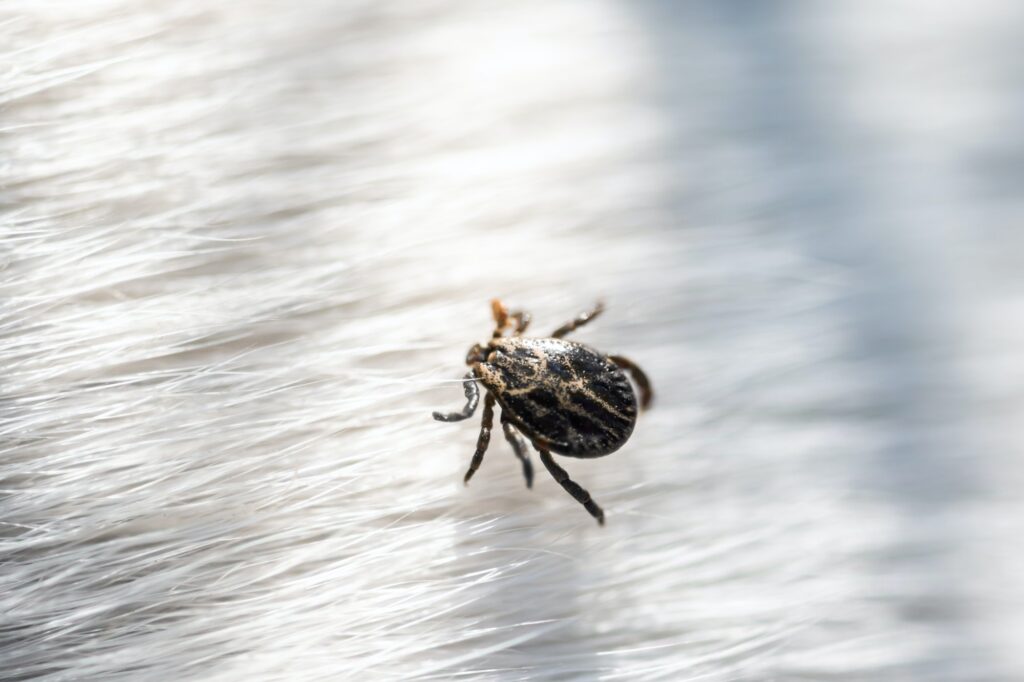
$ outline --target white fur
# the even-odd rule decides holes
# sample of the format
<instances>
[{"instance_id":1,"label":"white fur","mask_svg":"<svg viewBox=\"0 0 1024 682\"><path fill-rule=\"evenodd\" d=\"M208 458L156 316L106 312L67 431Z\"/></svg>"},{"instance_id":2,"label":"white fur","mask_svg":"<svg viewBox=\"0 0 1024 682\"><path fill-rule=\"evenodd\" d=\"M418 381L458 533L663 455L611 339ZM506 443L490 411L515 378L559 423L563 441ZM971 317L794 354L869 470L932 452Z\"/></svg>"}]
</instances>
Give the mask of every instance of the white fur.
<instances>
[{"instance_id":1,"label":"white fur","mask_svg":"<svg viewBox=\"0 0 1024 682\"><path fill-rule=\"evenodd\" d=\"M494 2L9 0L0 6L2 257L0 678L14 680L606 679L611 680L1007 680L1023 678L1021 519L1021 295L1018 59L1021 16L1014 3L865 2L817 6L576 0ZM499 430L471 487L460 486L479 423L437 424L429 412L460 407L464 351L490 332L489 298L532 311L535 333L546 333L602 296L609 311L575 338L636 359L651 376L659 396L626 448L603 460L561 462L608 510L603 530L539 468L531 492Z\"/></svg>"}]
</instances>

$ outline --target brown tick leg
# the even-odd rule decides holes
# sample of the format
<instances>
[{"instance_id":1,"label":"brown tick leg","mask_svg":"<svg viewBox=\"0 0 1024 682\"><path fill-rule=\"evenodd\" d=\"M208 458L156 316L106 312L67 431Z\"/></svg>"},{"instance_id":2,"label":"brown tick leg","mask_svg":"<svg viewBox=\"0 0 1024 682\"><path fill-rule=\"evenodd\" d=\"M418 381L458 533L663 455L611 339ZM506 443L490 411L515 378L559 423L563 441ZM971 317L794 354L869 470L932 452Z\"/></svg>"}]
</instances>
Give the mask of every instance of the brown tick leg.
<instances>
[{"instance_id":1,"label":"brown tick leg","mask_svg":"<svg viewBox=\"0 0 1024 682\"><path fill-rule=\"evenodd\" d=\"M506 439L512 447L516 457L521 461L523 473L526 483L527 488L532 488L533 476L533 469L525 442L519 435L513 425L507 419L503 411L501 419L502 426Z\"/></svg>"},{"instance_id":2,"label":"brown tick leg","mask_svg":"<svg viewBox=\"0 0 1024 682\"><path fill-rule=\"evenodd\" d=\"M472 372L468 372L465 376L463 381L465 394L467 402L462 411L445 414L436 411L432 413L435 420L449 422L460 421L469 418L475 412L479 399L479 389L473 376Z\"/></svg>"},{"instance_id":3,"label":"brown tick leg","mask_svg":"<svg viewBox=\"0 0 1024 682\"><path fill-rule=\"evenodd\" d=\"M570 479L568 473L554 462L549 451L538 447L542 462L557 482L571 495L586 508L589 513L597 520L600 525L604 526L604 513L601 507L594 502L588 491Z\"/></svg>"},{"instance_id":4,"label":"brown tick leg","mask_svg":"<svg viewBox=\"0 0 1024 682\"><path fill-rule=\"evenodd\" d=\"M633 362L625 357L613 355L608 357L611 361L621 368L629 372L638 387L640 391L640 405L642 409L648 408L653 398L653 392L650 381L645 373Z\"/></svg>"},{"instance_id":5,"label":"brown tick leg","mask_svg":"<svg viewBox=\"0 0 1024 682\"><path fill-rule=\"evenodd\" d=\"M508 326L509 313L499 299L493 299L491 302L492 314L494 318L496 327L492 335L493 339L501 336L503 332Z\"/></svg>"},{"instance_id":6,"label":"brown tick leg","mask_svg":"<svg viewBox=\"0 0 1024 682\"><path fill-rule=\"evenodd\" d=\"M604 303L599 301L592 310L581 314L571 321L562 326L552 333L550 337L557 338L561 338L578 328L586 324L596 317L604 311Z\"/></svg>"},{"instance_id":7,"label":"brown tick leg","mask_svg":"<svg viewBox=\"0 0 1024 682\"><path fill-rule=\"evenodd\" d=\"M508 316L515 322L514 331L514 336L520 336L524 332L525 332L531 321L531 317L529 313L522 311L517 311Z\"/></svg>"},{"instance_id":8,"label":"brown tick leg","mask_svg":"<svg viewBox=\"0 0 1024 682\"><path fill-rule=\"evenodd\" d=\"M493 423L493 416L494 398L489 392L485 395L481 428L478 439L476 449L469 468L464 477L464 484L467 484L479 467L482 462L484 454L489 444L490 438L490 434Z\"/></svg>"}]
</instances>

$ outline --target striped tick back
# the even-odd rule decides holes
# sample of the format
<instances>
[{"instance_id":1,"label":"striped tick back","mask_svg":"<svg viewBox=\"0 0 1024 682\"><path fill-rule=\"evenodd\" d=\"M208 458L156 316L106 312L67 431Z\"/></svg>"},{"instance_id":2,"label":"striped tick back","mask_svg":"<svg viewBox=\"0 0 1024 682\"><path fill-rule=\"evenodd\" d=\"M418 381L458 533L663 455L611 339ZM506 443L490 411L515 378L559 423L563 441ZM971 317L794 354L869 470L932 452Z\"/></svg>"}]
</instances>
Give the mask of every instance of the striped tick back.
<instances>
[{"instance_id":1,"label":"striped tick back","mask_svg":"<svg viewBox=\"0 0 1024 682\"><path fill-rule=\"evenodd\" d=\"M506 337L491 341L488 358L472 367L474 374L492 394L517 427L536 444L559 454L583 458L600 457L616 451L629 439L635 425L638 411L637 401L633 388L624 372L606 356L582 344L555 338Z\"/></svg>"}]
</instances>

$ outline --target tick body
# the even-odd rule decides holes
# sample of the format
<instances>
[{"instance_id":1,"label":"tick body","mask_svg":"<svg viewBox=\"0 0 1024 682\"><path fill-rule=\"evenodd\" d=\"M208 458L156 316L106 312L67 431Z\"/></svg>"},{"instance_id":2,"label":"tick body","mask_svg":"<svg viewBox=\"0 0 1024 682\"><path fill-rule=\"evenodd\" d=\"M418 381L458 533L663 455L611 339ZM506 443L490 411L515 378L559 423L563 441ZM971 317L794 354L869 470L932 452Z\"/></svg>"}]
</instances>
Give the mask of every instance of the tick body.
<instances>
[{"instance_id":1,"label":"tick body","mask_svg":"<svg viewBox=\"0 0 1024 682\"><path fill-rule=\"evenodd\" d=\"M520 312L509 314L499 301L492 301L496 327L489 342L472 346L465 359L471 370L463 380L467 401L462 411L449 414L434 413L435 420L457 421L471 417L479 401L478 381L486 391L482 425L476 451L465 477L467 483L480 465L489 442L495 402L501 408L503 433L521 462L528 487L532 486L532 465L520 433L539 451L542 462L558 483L578 501L603 525L605 515L587 491L571 480L566 472L554 462L551 453L580 458L602 457L618 450L632 434L639 410L648 406L652 397L650 382L640 368L622 356L607 355L582 344L564 340L563 336L590 321L604 310L600 304L561 327L547 338L530 338L521 336L531 320L528 314ZM640 393L639 401L627 374L631 375ZM503 335L511 326L512 336Z\"/></svg>"},{"instance_id":2,"label":"tick body","mask_svg":"<svg viewBox=\"0 0 1024 682\"><path fill-rule=\"evenodd\" d=\"M473 374L495 398L514 425L536 444L558 454L583 458L599 457L612 453L624 444L632 433L638 412L637 399L626 375L612 360L587 346L562 339L513 337L493 340L486 360L473 365Z\"/></svg>"}]
</instances>

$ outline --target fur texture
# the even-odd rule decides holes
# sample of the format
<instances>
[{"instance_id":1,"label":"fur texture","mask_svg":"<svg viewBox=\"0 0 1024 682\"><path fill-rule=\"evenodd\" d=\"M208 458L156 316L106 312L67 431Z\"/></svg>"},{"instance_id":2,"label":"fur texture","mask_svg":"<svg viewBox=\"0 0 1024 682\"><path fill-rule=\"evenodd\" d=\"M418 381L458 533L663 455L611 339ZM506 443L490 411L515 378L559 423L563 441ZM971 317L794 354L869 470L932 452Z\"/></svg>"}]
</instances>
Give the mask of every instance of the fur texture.
<instances>
[{"instance_id":1,"label":"fur texture","mask_svg":"<svg viewBox=\"0 0 1024 682\"><path fill-rule=\"evenodd\" d=\"M1024 678L1021 392L1024 292L1021 270L1020 9L1015 2L699 3L562 0L499 2L8 0L0 5L0 151L0 368L0 547L0 678L7 680L767 680L1016 680ZM574 337L643 364L659 395L626 447L607 459L561 461L608 511L603 530L540 469L533 492L524 490L517 461L498 437L468 489L459 484L476 436L476 421L441 425L429 413L460 407L464 352L489 332L489 298L533 311L535 332L549 331L602 296L609 311Z\"/></svg>"}]
</instances>

